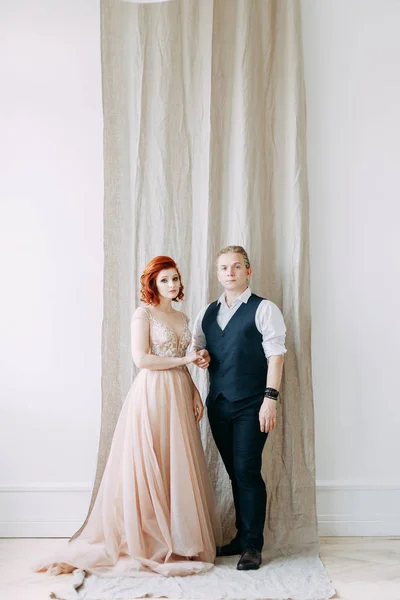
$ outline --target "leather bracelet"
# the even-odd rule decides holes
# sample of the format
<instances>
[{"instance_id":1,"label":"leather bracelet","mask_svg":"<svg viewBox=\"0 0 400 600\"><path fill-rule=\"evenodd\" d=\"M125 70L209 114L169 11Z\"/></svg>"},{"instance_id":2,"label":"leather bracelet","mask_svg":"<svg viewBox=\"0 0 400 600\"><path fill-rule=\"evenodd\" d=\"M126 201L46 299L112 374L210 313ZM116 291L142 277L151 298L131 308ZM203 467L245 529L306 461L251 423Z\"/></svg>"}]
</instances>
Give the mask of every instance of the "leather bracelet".
<instances>
[{"instance_id":1,"label":"leather bracelet","mask_svg":"<svg viewBox=\"0 0 400 600\"><path fill-rule=\"evenodd\" d=\"M273 388L269 387L265 388L264 397L273 398L271 399L277 400L279 396L279 391Z\"/></svg>"}]
</instances>

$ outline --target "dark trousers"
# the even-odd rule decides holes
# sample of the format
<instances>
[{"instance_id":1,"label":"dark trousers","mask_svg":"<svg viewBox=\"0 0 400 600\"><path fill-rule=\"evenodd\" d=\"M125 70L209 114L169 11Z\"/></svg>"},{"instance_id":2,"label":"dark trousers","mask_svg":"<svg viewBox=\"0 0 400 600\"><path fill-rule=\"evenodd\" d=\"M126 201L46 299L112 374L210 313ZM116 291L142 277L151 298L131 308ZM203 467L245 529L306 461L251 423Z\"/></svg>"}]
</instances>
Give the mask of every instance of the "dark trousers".
<instances>
[{"instance_id":1,"label":"dark trousers","mask_svg":"<svg viewBox=\"0 0 400 600\"><path fill-rule=\"evenodd\" d=\"M253 547L261 551L263 544L263 533L266 511L266 487L261 475L262 453L268 434L260 431L259 412L264 397L257 396L234 402L227 400L222 394L216 398L208 400L207 405L209 421L213 436L231 481L236 515L237 536L240 540L244 548Z\"/></svg>"}]
</instances>

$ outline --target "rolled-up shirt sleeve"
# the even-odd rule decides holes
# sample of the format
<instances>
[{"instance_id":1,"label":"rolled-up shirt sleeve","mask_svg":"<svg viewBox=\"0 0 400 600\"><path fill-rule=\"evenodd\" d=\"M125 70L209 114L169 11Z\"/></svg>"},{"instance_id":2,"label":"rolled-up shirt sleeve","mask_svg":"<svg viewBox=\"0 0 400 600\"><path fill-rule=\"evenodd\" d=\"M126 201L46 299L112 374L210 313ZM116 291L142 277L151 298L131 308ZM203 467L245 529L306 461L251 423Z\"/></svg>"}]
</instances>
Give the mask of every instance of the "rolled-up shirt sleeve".
<instances>
[{"instance_id":1,"label":"rolled-up shirt sleeve","mask_svg":"<svg viewBox=\"0 0 400 600\"><path fill-rule=\"evenodd\" d=\"M265 299L259 306L257 310L255 319L257 328L263 337L262 343L265 355L267 359L271 356L278 355L284 355L287 351L285 346L286 328L281 310L272 302Z\"/></svg>"},{"instance_id":2,"label":"rolled-up shirt sleeve","mask_svg":"<svg viewBox=\"0 0 400 600\"><path fill-rule=\"evenodd\" d=\"M206 339L202 327L202 322L206 311L208 307L208 305L202 309L197 316L194 325L192 335L192 339L189 351L196 351L204 349L206 346Z\"/></svg>"}]
</instances>

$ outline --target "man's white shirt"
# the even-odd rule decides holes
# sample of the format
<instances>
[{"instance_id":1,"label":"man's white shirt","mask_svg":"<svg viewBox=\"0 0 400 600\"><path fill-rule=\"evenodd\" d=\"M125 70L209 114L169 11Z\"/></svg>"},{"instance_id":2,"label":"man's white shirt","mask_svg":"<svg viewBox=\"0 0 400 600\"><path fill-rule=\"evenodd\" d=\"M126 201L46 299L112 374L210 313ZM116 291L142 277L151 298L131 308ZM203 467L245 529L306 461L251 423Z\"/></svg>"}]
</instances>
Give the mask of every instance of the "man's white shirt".
<instances>
[{"instance_id":1,"label":"man's white shirt","mask_svg":"<svg viewBox=\"0 0 400 600\"><path fill-rule=\"evenodd\" d=\"M255 316L255 326L262 335L262 343L265 355L267 359L271 356L276 355L282 355L286 353L285 342L286 329L282 314L279 308L271 301L263 299L257 309ZM243 303L247 303L252 293L249 286L234 302L230 308L226 303L225 291L218 300L220 307L217 317L217 323L223 331L231 319ZM195 321L192 336L191 350L200 350L206 348L206 339L202 327L202 322L206 311L210 304L209 304L201 310Z\"/></svg>"}]
</instances>

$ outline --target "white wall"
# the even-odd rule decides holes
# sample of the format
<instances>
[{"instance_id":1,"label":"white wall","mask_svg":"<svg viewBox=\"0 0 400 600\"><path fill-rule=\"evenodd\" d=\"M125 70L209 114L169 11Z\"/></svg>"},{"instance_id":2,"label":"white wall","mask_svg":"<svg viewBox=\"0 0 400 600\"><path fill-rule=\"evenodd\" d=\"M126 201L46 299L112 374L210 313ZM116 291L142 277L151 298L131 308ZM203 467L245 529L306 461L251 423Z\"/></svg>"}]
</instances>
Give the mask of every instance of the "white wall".
<instances>
[{"instance_id":1,"label":"white wall","mask_svg":"<svg viewBox=\"0 0 400 600\"><path fill-rule=\"evenodd\" d=\"M100 349L102 310L102 215L103 193L101 79L98 0L19 0L8 3L0 18L1 72L0 116L1 209L0 218L0 269L1 273L0 318L0 535L65 535L71 533L84 516L95 466L100 417Z\"/></svg>"},{"instance_id":2,"label":"white wall","mask_svg":"<svg viewBox=\"0 0 400 600\"><path fill-rule=\"evenodd\" d=\"M398 379L400 352L400 75L400 2L396 0L304 0L302 4L306 86L308 110L308 147L310 203L313 340L313 370L316 416L316 440L319 516L322 533L400 535L400 404Z\"/></svg>"},{"instance_id":3,"label":"white wall","mask_svg":"<svg viewBox=\"0 0 400 600\"><path fill-rule=\"evenodd\" d=\"M2 181L1 185L0 408L0 535L70 535L85 515L95 464L100 415L100 344L102 309L102 214L103 194L99 11L98 0L20 0L10 5L0 21L2 85L0 112ZM400 236L396 235L400 220L400 68L400 1L390 0L302 0L308 115L308 145L310 186L313 347L319 517L323 534L400 534L400 476L398 468L400 415L397 380L400 332L397 308L400 304Z\"/></svg>"}]
</instances>

